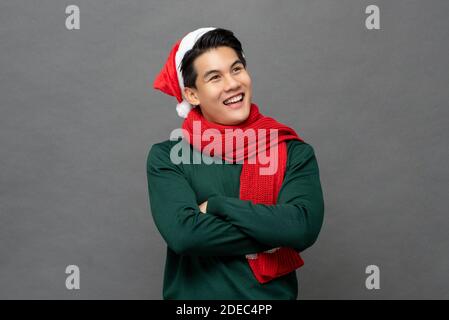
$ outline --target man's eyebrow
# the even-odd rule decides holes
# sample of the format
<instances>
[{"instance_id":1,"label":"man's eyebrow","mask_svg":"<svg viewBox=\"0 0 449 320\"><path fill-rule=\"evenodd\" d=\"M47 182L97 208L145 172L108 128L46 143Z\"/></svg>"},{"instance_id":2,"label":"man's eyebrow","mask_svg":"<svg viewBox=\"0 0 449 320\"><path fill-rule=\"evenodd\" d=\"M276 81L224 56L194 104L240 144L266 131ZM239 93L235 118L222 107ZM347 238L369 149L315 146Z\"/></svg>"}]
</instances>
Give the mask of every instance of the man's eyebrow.
<instances>
[{"instance_id":1,"label":"man's eyebrow","mask_svg":"<svg viewBox=\"0 0 449 320\"><path fill-rule=\"evenodd\" d=\"M213 73L217 73L220 71L218 70L210 70L208 71L204 74L203 79L206 79L206 77ZM243 62L239 59L237 59L237 60L233 62L230 68L234 67L235 65L241 63L239 64L243 64Z\"/></svg>"}]
</instances>

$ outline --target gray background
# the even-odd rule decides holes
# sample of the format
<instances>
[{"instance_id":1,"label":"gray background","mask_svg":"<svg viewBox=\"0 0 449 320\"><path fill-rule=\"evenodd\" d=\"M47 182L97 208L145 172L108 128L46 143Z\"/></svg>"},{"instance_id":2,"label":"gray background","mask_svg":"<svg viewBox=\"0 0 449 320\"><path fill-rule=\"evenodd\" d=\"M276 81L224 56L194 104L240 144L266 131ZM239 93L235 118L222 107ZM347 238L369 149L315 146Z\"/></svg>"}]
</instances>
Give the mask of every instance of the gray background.
<instances>
[{"instance_id":1,"label":"gray background","mask_svg":"<svg viewBox=\"0 0 449 320\"><path fill-rule=\"evenodd\" d=\"M217 26L232 29L243 44L253 81L254 99L264 113L292 126L316 151L325 199L325 220L318 242L303 254L306 264L299 272L299 299L384 299L449 298L448 173L448 79L449 1L377 0L314 1L242 0L210 1L62 1L50 0L32 1L2 0L0 6L1 63L0 88L0 299L160 299L166 245L153 223L149 209L145 159L152 144L168 139L170 131L182 124L175 111L175 99L152 90L152 81L162 66L174 42L188 32L202 26ZM68 31L65 27L65 7L71 4L79 5L81 14L81 30ZM65 289L65 267L71 264L79 265L81 273L81 290ZM381 30L366 30L365 9L368 4L377 4L381 11ZM381 290L367 290L365 268L372 263L380 267Z\"/></svg>"}]
</instances>

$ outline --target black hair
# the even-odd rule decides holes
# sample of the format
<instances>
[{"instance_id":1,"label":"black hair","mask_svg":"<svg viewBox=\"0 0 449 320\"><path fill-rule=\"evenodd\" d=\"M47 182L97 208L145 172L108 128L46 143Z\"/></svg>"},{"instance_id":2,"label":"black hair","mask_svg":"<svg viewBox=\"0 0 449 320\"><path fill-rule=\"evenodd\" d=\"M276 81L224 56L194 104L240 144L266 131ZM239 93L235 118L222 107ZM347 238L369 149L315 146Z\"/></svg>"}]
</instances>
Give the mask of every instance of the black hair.
<instances>
[{"instance_id":1,"label":"black hair","mask_svg":"<svg viewBox=\"0 0 449 320\"><path fill-rule=\"evenodd\" d=\"M191 50L187 51L181 63L180 70L182 74L184 82L184 87L196 88L196 83L197 73L193 65L196 58L205 52L218 47L225 46L233 49L246 69L246 60L244 57L244 53L240 41L234 36L233 32L222 28L217 28L206 33L198 39Z\"/></svg>"}]
</instances>

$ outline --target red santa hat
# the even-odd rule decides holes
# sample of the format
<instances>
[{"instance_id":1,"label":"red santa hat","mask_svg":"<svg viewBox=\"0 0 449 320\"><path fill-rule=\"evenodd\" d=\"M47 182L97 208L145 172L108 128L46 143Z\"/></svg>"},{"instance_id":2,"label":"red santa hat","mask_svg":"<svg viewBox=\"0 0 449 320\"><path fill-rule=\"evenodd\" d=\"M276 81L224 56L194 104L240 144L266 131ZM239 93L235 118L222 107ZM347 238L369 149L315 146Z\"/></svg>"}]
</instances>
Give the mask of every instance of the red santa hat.
<instances>
[{"instance_id":1,"label":"red santa hat","mask_svg":"<svg viewBox=\"0 0 449 320\"><path fill-rule=\"evenodd\" d=\"M180 117L186 118L191 109L194 107L186 101L183 97L184 82L180 68L182 60L186 53L193 48L198 39L206 33L217 28L211 27L200 28L189 33L181 39L176 42L171 51L165 64L160 72L157 76L154 82L154 88L174 97L179 101L176 107L177 112Z\"/></svg>"}]
</instances>

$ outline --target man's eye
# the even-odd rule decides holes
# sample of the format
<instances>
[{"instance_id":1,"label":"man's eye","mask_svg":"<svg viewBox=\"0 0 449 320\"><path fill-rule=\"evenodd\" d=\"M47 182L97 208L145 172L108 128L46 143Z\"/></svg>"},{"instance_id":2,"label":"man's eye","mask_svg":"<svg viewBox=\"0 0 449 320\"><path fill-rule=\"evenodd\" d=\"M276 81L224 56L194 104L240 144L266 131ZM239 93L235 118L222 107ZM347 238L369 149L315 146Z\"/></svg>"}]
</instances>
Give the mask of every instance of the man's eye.
<instances>
[{"instance_id":1,"label":"man's eye","mask_svg":"<svg viewBox=\"0 0 449 320\"><path fill-rule=\"evenodd\" d=\"M233 71L239 71L243 68L239 67L237 67L233 69L235 70Z\"/></svg>"},{"instance_id":2,"label":"man's eye","mask_svg":"<svg viewBox=\"0 0 449 320\"><path fill-rule=\"evenodd\" d=\"M211 76L210 80L218 79L219 77L220 76L216 75L212 77Z\"/></svg>"}]
</instances>

